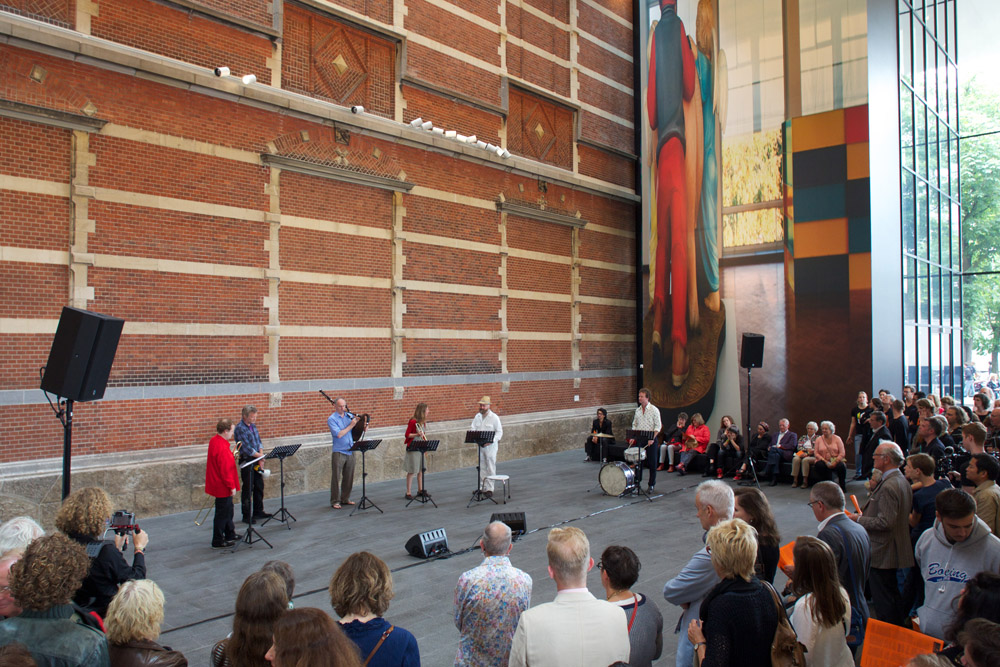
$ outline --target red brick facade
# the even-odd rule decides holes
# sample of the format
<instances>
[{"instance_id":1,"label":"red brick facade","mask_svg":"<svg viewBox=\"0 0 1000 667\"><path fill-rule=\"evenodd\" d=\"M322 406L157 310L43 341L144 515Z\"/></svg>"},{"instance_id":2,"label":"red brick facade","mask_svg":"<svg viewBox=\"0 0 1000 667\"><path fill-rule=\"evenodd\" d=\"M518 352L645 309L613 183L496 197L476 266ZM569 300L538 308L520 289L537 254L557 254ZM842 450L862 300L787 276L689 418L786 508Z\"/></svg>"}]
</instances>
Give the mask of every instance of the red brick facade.
<instances>
[{"instance_id":1,"label":"red brick facade","mask_svg":"<svg viewBox=\"0 0 1000 667\"><path fill-rule=\"evenodd\" d=\"M382 426L404 425L418 401L430 403L435 421L471 417L481 394L490 394L500 415L628 402L634 398L635 336L635 220L633 98L631 64L618 53L632 54L631 3L533 0L337 0L329 13L310 1L0 0L0 29L21 39L0 44L0 343L0 463L59 457L63 433L37 389L61 307L71 305L126 319L105 401L77 406L73 441L76 456L203 444L220 416L235 417L246 402L258 405L264 438L323 432L330 405L318 394L282 384L319 379ZM417 117L510 150L509 159L407 125ZM337 380L370 380L369 389L338 389ZM421 384L408 378L495 375ZM210 69L229 66L234 77L217 80ZM254 73L258 84L243 87L237 77ZM344 108L356 103L369 112L356 117ZM615 22L593 4L624 14ZM271 383L249 395L246 383Z\"/></svg>"}]
</instances>

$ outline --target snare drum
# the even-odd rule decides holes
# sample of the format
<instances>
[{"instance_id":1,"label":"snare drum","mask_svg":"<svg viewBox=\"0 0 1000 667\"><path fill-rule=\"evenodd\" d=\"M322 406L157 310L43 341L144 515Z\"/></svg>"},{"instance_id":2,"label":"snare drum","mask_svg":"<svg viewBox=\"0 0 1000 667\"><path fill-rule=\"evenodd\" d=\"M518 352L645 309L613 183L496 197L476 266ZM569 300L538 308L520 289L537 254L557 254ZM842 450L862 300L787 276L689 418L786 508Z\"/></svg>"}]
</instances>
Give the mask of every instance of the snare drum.
<instances>
[{"instance_id":1,"label":"snare drum","mask_svg":"<svg viewBox=\"0 0 1000 667\"><path fill-rule=\"evenodd\" d=\"M619 496L632 491L636 488L634 471L626 464L622 462L610 462L602 466L599 475L599 483L603 491L608 495L615 496Z\"/></svg>"},{"instance_id":2,"label":"snare drum","mask_svg":"<svg viewBox=\"0 0 1000 667\"><path fill-rule=\"evenodd\" d=\"M626 462L633 465L646 459L646 447L641 448L633 446L633 447L626 448L623 455Z\"/></svg>"}]
</instances>

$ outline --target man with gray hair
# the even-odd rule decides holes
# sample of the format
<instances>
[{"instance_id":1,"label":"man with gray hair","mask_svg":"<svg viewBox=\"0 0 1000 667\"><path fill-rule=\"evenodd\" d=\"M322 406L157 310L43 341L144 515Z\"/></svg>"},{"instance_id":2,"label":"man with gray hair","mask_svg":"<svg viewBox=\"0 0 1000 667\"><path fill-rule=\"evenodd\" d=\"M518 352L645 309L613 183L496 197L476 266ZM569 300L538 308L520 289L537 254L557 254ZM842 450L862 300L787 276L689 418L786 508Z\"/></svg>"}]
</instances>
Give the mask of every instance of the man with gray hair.
<instances>
[{"instance_id":1,"label":"man with gray hair","mask_svg":"<svg viewBox=\"0 0 1000 667\"><path fill-rule=\"evenodd\" d=\"M626 614L620 606L595 598L587 588L587 573L594 565L587 536L580 529L572 527L552 529L549 534L547 549L549 575L555 581L558 592L554 601L528 609L521 616L514 635L509 661L510 667L605 667L619 661L628 662L631 652Z\"/></svg>"},{"instance_id":2,"label":"man with gray hair","mask_svg":"<svg viewBox=\"0 0 1000 667\"><path fill-rule=\"evenodd\" d=\"M700 618L700 607L704 598L720 580L704 545L694 555L679 573L664 585L664 596L667 601L684 609L675 632L681 629L675 661L677 667L689 667L693 662L694 648L686 632L691 620ZM733 490L728 484L718 480L707 480L698 485L695 495L695 505L698 518L704 531L722 522L733 518L735 502Z\"/></svg>"},{"instance_id":3,"label":"man with gray hair","mask_svg":"<svg viewBox=\"0 0 1000 667\"><path fill-rule=\"evenodd\" d=\"M899 468L904 459L902 451L893 441L881 441L874 452L874 468L882 473L881 480L871 493L860 514L848 513L849 517L867 530L871 543L871 568L869 582L875 614L879 620L902 626L907 613L897 581L897 570L911 568L914 564L914 556L909 533L909 514L912 503L912 489Z\"/></svg>"},{"instance_id":4,"label":"man with gray hair","mask_svg":"<svg viewBox=\"0 0 1000 667\"><path fill-rule=\"evenodd\" d=\"M486 527L480 545L485 558L481 565L465 572L459 578L455 593L455 623L460 633L459 647L455 660L455 666L490 666L503 667L507 665L514 633L521 615L530 605L532 582L530 575L512 566L508 556L512 548L512 534L509 525L495 520Z\"/></svg>"},{"instance_id":5,"label":"man with gray hair","mask_svg":"<svg viewBox=\"0 0 1000 667\"><path fill-rule=\"evenodd\" d=\"M21 551L17 550L12 550L0 557L0 620L17 616L21 614L22 609L13 597L10 591L9 571L12 566L21 556Z\"/></svg>"},{"instance_id":6,"label":"man with gray hair","mask_svg":"<svg viewBox=\"0 0 1000 667\"><path fill-rule=\"evenodd\" d=\"M28 516L17 516L0 525L0 556L5 556L10 551L24 551L33 540L44 535L44 530L38 523Z\"/></svg>"}]
</instances>

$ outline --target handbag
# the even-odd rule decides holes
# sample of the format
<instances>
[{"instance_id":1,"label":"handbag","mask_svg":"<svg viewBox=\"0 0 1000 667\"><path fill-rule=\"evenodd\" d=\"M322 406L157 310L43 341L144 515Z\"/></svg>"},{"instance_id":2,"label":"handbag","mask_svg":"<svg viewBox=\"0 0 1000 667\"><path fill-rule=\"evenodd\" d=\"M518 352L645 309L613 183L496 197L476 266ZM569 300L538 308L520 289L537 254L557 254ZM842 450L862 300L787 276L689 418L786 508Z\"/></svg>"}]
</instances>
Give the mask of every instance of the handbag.
<instances>
[{"instance_id":1,"label":"handbag","mask_svg":"<svg viewBox=\"0 0 1000 667\"><path fill-rule=\"evenodd\" d=\"M771 584L766 581L761 581L771 594L775 607L778 621L771 647L771 667L805 667L805 659L806 647L797 639L797 635L789 620L783 605L777 592Z\"/></svg>"},{"instance_id":2,"label":"handbag","mask_svg":"<svg viewBox=\"0 0 1000 667\"><path fill-rule=\"evenodd\" d=\"M865 636L865 624L861 612L853 603L851 606L851 613L850 626L847 630L846 637L847 645L853 649L862 644ZM839 526L833 525L840 532L844 545L844 551L849 567L850 582L852 590L855 588L855 576L851 554L844 531Z\"/></svg>"}]
</instances>

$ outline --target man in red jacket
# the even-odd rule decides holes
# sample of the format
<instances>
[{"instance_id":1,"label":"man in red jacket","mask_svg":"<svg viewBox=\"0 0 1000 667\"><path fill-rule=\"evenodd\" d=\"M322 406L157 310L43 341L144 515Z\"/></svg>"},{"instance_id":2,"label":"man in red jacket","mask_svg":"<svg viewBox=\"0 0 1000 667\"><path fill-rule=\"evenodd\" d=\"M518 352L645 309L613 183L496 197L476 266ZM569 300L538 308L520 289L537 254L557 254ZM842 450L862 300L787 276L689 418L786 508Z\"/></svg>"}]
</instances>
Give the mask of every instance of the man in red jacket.
<instances>
[{"instance_id":1,"label":"man in red jacket","mask_svg":"<svg viewBox=\"0 0 1000 667\"><path fill-rule=\"evenodd\" d=\"M212 548L230 548L243 536L236 533L233 521L233 498L240 489L240 483L233 454L229 447L229 442L233 437L235 426L231 419L221 419L217 424L217 434L211 438L208 450L205 485L205 493L215 497L215 508L212 544Z\"/></svg>"}]
</instances>

